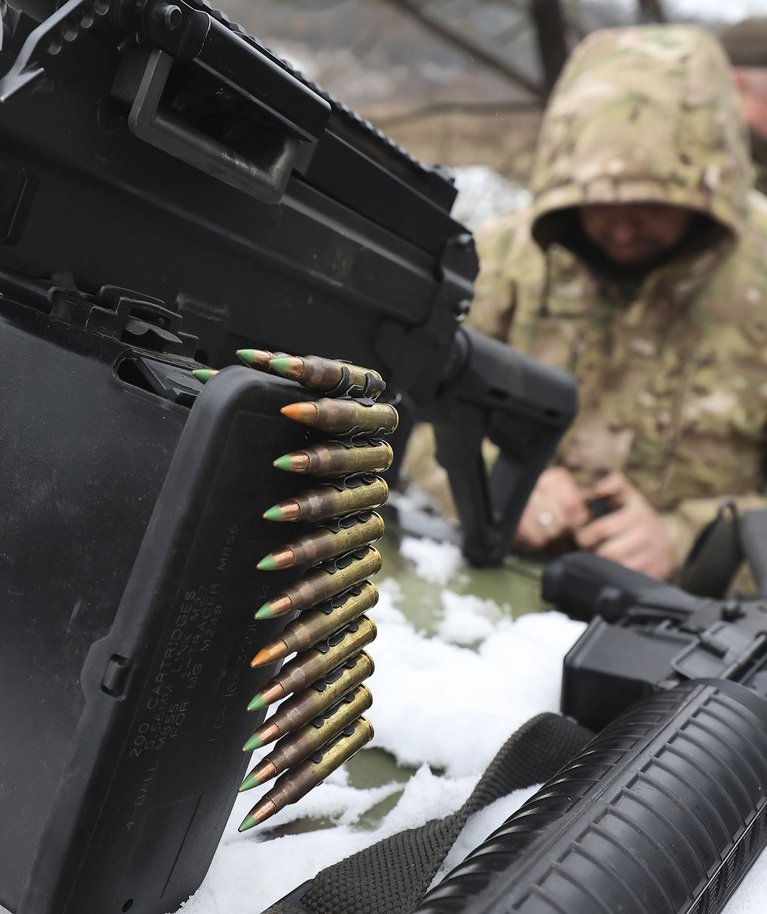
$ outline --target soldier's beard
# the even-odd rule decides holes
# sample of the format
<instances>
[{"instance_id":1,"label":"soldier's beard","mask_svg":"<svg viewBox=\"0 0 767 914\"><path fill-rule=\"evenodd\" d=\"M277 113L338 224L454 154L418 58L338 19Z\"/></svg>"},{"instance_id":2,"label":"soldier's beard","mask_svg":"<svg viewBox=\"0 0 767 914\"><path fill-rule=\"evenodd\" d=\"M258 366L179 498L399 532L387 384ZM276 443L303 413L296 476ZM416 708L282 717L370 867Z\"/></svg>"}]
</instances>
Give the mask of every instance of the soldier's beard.
<instances>
[{"instance_id":1,"label":"soldier's beard","mask_svg":"<svg viewBox=\"0 0 767 914\"><path fill-rule=\"evenodd\" d=\"M559 244L571 251L588 266L590 270L611 280L624 281L632 284L641 283L650 272L680 257L688 257L706 248L720 244L730 233L711 218L701 214L696 216L685 237L671 249L658 250L656 245L653 252L643 252L643 259L630 262L616 259L590 239L580 227L575 208L557 212L548 217L541 237L545 239L541 246L545 248L554 243Z\"/></svg>"},{"instance_id":2,"label":"soldier's beard","mask_svg":"<svg viewBox=\"0 0 767 914\"><path fill-rule=\"evenodd\" d=\"M654 265L660 257L668 252L668 248L660 243L652 236L640 236L635 238L629 243L623 243L617 240L608 232L594 239L594 243L606 257L618 266L624 266L633 269L646 269Z\"/></svg>"},{"instance_id":3,"label":"soldier's beard","mask_svg":"<svg viewBox=\"0 0 767 914\"><path fill-rule=\"evenodd\" d=\"M668 248L658 244L654 238L640 236L630 251L611 246L608 232L598 242L588 239L584 232L572 248L588 265L595 272L617 280L632 283L641 282L650 273L677 259L691 256L704 249L720 242L727 233L722 227L707 217L699 215L684 236L674 247ZM640 248L640 240L644 247Z\"/></svg>"}]
</instances>

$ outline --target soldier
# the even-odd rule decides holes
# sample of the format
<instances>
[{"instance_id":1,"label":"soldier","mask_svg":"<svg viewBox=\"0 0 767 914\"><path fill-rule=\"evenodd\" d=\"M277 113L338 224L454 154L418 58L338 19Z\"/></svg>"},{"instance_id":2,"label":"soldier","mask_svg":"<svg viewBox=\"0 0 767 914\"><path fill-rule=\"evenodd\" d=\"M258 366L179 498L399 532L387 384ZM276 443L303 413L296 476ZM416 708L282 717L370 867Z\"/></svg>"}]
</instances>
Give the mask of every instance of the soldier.
<instances>
[{"instance_id":1,"label":"soldier","mask_svg":"<svg viewBox=\"0 0 767 914\"><path fill-rule=\"evenodd\" d=\"M553 93L542 124L532 181L533 201L528 210L505 217L478 239L481 269L469 323L546 362L572 370L580 386L580 413L532 494L518 529L519 546L543 550L563 540L662 579L671 575L722 496L758 494L764 486L763 443L767 401L767 201L754 191L745 129L730 68L718 40L698 26L646 26L592 33L573 53ZM599 497L615 510L595 518L588 500Z\"/></svg>"}]
</instances>

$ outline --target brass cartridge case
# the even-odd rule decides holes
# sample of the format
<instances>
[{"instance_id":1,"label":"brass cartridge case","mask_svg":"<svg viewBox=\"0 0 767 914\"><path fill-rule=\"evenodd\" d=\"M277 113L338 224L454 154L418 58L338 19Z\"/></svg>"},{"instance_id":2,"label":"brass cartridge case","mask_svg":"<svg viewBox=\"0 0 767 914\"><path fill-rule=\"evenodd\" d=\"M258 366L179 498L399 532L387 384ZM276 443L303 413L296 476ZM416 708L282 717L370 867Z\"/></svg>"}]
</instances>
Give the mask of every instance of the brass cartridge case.
<instances>
[{"instance_id":1,"label":"brass cartridge case","mask_svg":"<svg viewBox=\"0 0 767 914\"><path fill-rule=\"evenodd\" d=\"M361 553L351 553L340 560L339 567L328 570L321 566L308 572L292 586L266 602L258 609L255 615L256 619L270 619L298 610L303 610L322 602L344 591L379 571L382 566L382 559L379 552L371 546Z\"/></svg>"},{"instance_id":2,"label":"brass cartridge case","mask_svg":"<svg viewBox=\"0 0 767 914\"><path fill-rule=\"evenodd\" d=\"M354 445L337 442L331 442L315 445L309 448L283 455L274 461L274 466L282 470L316 476L326 476L345 475L363 472L383 472L390 467L394 456L391 446L386 442L371 444Z\"/></svg>"},{"instance_id":3,"label":"brass cartridge case","mask_svg":"<svg viewBox=\"0 0 767 914\"><path fill-rule=\"evenodd\" d=\"M278 674L266 683L249 704L248 710L256 710L280 700L289 694L299 691L333 670L376 638L376 625L364 615L326 641L300 654L282 668Z\"/></svg>"},{"instance_id":4,"label":"brass cartridge case","mask_svg":"<svg viewBox=\"0 0 767 914\"><path fill-rule=\"evenodd\" d=\"M345 435L352 432L371 432L390 433L396 430L400 418L394 406L384 403L364 403L350 399L334 399L324 398L316 401L295 403L282 407L281 412L292 420L325 432Z\"/></svg>"},{"instance_id":5,"label":"brass cartridge case","mask_svg":"<svg viewBox=\"0 0 767 914\"><path fill-rule=\"evenodd\" d=\"M373 729L367 718L361 717L354 723L320 750L317 757L311 757L281 776L275 784L251 810L241 824L238 830L243 831L267 819L286 806L300 799L348 760L374 736Z\"/></svg>"},{"instance_id":6,"label":"brass cartridge case","mask_svg":"<svg viewBox=\"0 0 767 914\"><path fill-rule=\"evenodd\" d=\"M251 661L251 666L258 667L274 662L294 652L306 650L321 641L371 608L378 602L379 595L375 586L367 580L317 608L307 610L287 625L279 637L262 648ZM338 601L338 605L332 605Z\"/></svg>"},{"instance_id":7,"label":"brass cartridge case","mask_svg":"<svg viewBox=\"0 0 767 914\"><path fill-rule=\"evenodd\" d=\"M273 778L288 768L294 767L301 762L344 729L368 709L373 704L373 695L366 686L360 685L346 696L337 704L326 710L323 714L295 732L283 737L269 754L262 759L248 774L243 781L239 791L249 790Z\"/></svg>"},{"instance_id":8,"label":"brass cartridge case","mask_svg":"<svg viewBox=\"0 0 767 914\"><path fill-rule=\"evenodd\" d=\"M364 396L375 399L385 390L386 385L379 373L374 370L335 360L314 356L273 358L270 365L275 372L297 381L307 388L324 392L332 392L337 396L349 395Z\"/></svg>"},{"instance_id":9,"label":"brass cartridge case","mask_svg":"<svg viewBox=\"0 0 767 914\"><path fill-rule=\"evenodd\" d=\"M372 513L367 517L358 519L349 518L346 524L336 530L320 528L292 544L281 547L263 558L257 565L259 570L281 570L301 565L314 564L330 559L379 540L384 534L384 522L380 515Z\"/></svg>"},{"instance_id":10,"label":"brass cartridge case","mask_svg":"<svg viewBox=\"0 0 767 914\"><path fill-rule=\"evenodd\" d=\"M389 492L386 480L374 475L370 481L359 484L350 484L364 477L353 477L336 485L324 484L293 499L289 499L271 507L263 514L267 520L295 522L300 521L315 522L358 511L370 510L381 506L386 502Z\"/></svg>"},{"instance_id":11,"label":"brass cartridge case","mask_svg":"<svg viewBox=\"0 0 767 914\"><path fill-rule=\"evenodd\" d=\"M272 742L302 726L321 714L329 707L338 702L348 692L369 677L374 671L373 659L364 651L346 661L344 667L327 677L312 684L304 691L288 699L279 706L271 717L257 729L244 746L244 751L250 751Z\"/></svg>"}]
</instances>

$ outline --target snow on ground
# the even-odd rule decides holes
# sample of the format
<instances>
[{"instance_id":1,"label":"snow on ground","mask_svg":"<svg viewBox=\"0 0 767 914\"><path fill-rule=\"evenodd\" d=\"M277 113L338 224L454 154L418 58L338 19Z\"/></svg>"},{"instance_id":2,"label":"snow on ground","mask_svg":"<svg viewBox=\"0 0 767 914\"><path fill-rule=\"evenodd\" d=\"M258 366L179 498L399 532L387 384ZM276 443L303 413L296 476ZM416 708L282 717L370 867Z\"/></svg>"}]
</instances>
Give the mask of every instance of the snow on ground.
<instances>
[{"instance_id":1,"label":"snow on ground","mask_svg":"<svg viewBox=\"0 0 767 914\"><path fill-rule=\"evenodd\" d=\"M440 600L445 614L439 637L429 638L415 630L397 605L400 592L396 580L384 578L378 582L381 598L372 614L380 631L369 652L375 657L376 671L369 681L376 701L368 715L377 732L371 745L386 749L402 764L417 768L396 805L373 832L353 829L360 815L403 786L397 783L369 790L350 788L342 771L293 806L285 809L263 825L241 835L236 830L260 791L239 797L210 872L203 886L183 908L183 914L256 914L326 866L394 832L450 813L462 804L503 742L519 725L540 711L558 709L561 659L584 626L555 612L524 616L515 621L502 615L500 608L491 601L435 588L435 599ZM446 580L456 571L455 547L412 538L404 540L403 551L430 580ZM529 795L529 790L495 804L467 828L463 842L453 853L456 862ZM299 818L332 816L338 824L335 828L296 836L268 838L273 829ZM256 873L268 873L268 879L253 878Z\"/></svg>"},{"instance_id":2,"label":"snow on ground","mask_svg":"<svg viewBox=\"0 0 767 914\"><path fill-rule=\"evenodd\" d=\"M461 552L458 546L451 543L437 542L432 540L406 536L401 540L400 553L412 563L416 574L425 580L435 584L444 585L456 574L463 561Z\"/></svg>"}]
</instances>

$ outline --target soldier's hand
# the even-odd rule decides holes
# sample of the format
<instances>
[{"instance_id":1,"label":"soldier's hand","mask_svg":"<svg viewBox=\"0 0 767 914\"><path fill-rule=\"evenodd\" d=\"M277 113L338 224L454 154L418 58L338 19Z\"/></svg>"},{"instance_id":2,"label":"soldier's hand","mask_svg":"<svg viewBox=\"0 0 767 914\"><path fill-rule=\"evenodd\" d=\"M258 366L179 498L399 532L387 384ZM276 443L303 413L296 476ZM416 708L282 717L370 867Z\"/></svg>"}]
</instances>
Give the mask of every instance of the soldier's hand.
<instances>
[{"instance_id":1,"label":"soldier's hand","mask_svg":"<svg viewBox=\"0 0 767 914\"><path fill-rule=\"evenodd\" d=\"M668 579L674 569L673 549L668 530L662 518L639 491L621 473L611 473L599 481L593 492L594 497L607 497L617 507L610 513L587 524L574 532L577 545L582 549L590 550L603 557L659 579Z\"/></svg>"},{"instance_id":2,"label":"soldier's hand","mask_svg":"<svg viewBox=\"0 0 767 914\"><path fill-rule=\"evenodd\" d=\"M560 467L554 467L546 470L541 474L524 510L517 529L516 543L523 548L534 550L540 550L563 537L571 534L589 520L589 513L583 493L568 470Z\"/></svg>"}]
</instances>

